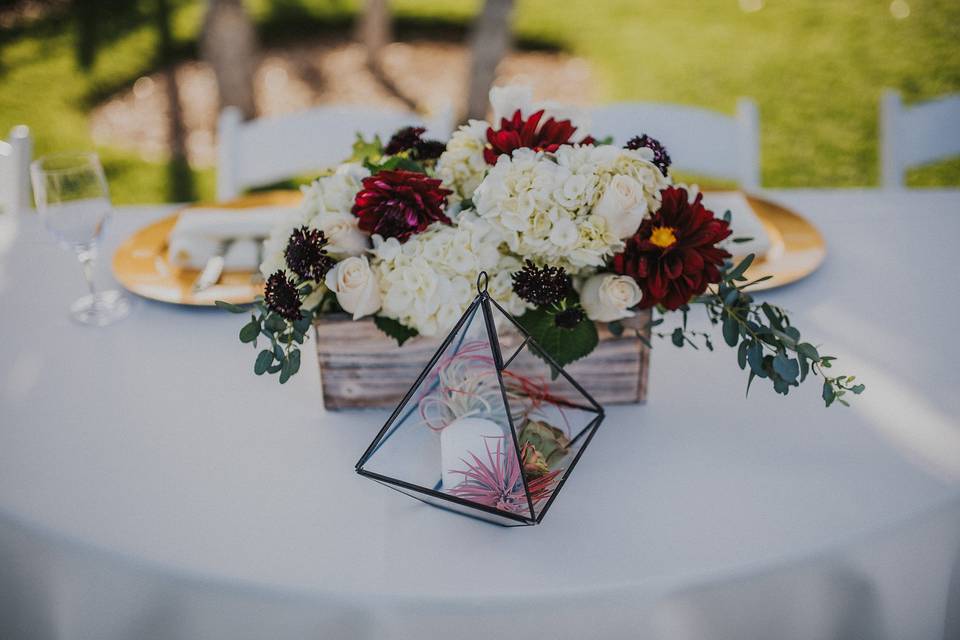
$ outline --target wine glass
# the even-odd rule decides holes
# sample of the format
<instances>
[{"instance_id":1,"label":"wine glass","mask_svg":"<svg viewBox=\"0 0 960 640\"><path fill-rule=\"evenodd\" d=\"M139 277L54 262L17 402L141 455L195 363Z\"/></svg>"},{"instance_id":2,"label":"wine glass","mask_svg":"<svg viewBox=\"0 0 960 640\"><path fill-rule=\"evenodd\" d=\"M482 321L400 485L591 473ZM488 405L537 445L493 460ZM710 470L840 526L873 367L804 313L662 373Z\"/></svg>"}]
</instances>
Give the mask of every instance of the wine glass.
<instances>
[{"instance_id":1,"label":"wine glass","mask_svg":"<svg viewBox=\"0 0 960 640\"><path fill-rule=\"evenodd\" d=\"M99 239L106 221L111 212L111 206L106 179L98 156L91 152L53 154L39 158L31 164L30 168L37 209L45 226L61 246L75 251L80 262L90 292L70 305L70 316L84 325L105 326L125 317L130 312L130 302L119 290L97 291L93 277Z\"/></svg>"}]
</instances>

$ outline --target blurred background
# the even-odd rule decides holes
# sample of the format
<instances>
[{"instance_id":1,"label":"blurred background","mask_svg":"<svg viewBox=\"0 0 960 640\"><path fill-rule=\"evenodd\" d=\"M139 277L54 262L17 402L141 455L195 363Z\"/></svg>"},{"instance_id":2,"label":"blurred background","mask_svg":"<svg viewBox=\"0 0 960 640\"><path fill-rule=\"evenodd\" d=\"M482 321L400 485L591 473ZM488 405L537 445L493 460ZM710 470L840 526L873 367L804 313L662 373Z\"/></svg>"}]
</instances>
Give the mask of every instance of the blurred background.
<instances>
[{"instance_id":1,"label":"blurred background","mask_svg":"<svg viewBox=\"0 0 960 640\"><path fill-rule=\"evenodd\" d=\"M248 117L295 112L317 104L383 105L431 112L451 104L458 118L482 114L491 81L532 84L538 97L586 105L622 100L674 102L733 113L738 96L752 97L759 109L763 187L857 187L878 185L878 109L883 88L897 89L907 105L960 90L960 3L955 0L593 0L589 2L519 0L0 0L0 133L26 123L35 135L35 155L61 150L95 148L103 159L116 203L213 199L217 113L224 104L238 105ZM907 186L960 186L960 157L909 170Z\"/></svg>"}]
</instances>

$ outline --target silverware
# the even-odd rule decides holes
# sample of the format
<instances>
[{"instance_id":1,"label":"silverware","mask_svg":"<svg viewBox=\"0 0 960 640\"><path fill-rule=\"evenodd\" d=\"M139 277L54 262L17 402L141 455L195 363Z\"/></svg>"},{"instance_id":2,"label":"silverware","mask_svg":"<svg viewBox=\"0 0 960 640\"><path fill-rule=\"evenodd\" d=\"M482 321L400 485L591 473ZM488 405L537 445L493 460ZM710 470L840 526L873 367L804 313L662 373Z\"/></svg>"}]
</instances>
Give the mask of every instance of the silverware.
<instances>
[{"instance_id":1,"label":"silverware","mask_svg":"<svg viewBox=\"0 0 960 640\"><path fill-rule=\"evenodd\" d=\"M222 242L216 253L208 259L200 275L194 283L192 287L193 293L199 293L217 284L223 272L225 261L225 255L233 240Z\"/></svg>"}]
</instances>

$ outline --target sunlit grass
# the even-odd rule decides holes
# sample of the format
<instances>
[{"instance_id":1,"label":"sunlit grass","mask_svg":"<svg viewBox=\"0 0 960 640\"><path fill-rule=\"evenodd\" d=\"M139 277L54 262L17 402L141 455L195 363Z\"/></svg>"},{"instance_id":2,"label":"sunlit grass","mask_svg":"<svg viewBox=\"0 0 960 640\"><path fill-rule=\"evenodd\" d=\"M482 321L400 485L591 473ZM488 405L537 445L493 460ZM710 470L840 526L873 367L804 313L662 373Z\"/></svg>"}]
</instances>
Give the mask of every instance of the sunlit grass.
<instances>
[{"instance_id":1,"label":"sunlit grass","mask_svg":"<svg viewBox=\"0 0 960 640\"><path fill-rule=\"evenodd\" d=\"M745 12L737 0L595 0L591 3L518 0L515 28L522 37L556 42L591 61L601 83L601 98L607 100L655 100L704 106L732 113L737 96L752 96L760 110L764 186L778 187L835 187L876 185L878 180L877 107L883 87L899 89L908 103L960 90L960 3L947 0L908 0L909 16L897 20L888 3L874 0L771 0L749 3ZM21 122L33 128L38 153L74 148L94 148L87 116L91 101L129 83L157 65L157 32L150 15L156 3L140 0L138 13L121 35L104 40L91 69L81 69L77 64L76 39L72 22L44 24L3 42L0 52L0 133ZM167 164L146 162L130 152L101 148L116 202L158 202L173 197ZM291 24L300 21L299 37L332 20L342 23L357 9L357 0L250 0L248 4L259 23L271 26L271 39L282 38ZM394 9L401 18L430 18L466 24L481 3L467 0L393 0ZM182 54L191 52L202 17L202 3L182 1L176 4L170 25ZM907 182L914 186L960 185L959 159L910 171ZM203 199L212 197L212 171L195 173L193 192Z\"/></svg>"}]
</instances>

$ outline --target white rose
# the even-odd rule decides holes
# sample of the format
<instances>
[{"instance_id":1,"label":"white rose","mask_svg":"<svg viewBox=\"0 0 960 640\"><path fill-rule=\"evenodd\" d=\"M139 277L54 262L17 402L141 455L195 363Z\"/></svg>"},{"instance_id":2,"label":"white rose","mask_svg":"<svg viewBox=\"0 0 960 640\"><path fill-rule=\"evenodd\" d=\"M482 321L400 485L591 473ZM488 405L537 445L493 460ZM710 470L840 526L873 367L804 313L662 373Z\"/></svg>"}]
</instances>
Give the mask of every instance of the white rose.
<instances>
[{"instance_id":1,"label":"white rose","mask_svg":"<svg viewBox=\"0 0 960 640\"><path fill-rule=\"evenodd\" d=\"M620 239L628 238L636 232L647 212L647 207L643 187L637 180L625 175L614 175L594 209L595 214L605 219L610 230Z\"/></svg>"},{"instance_id":2,"label":"white rose","mask_svg":"<svg viewBox=\"0 0 960 640\"><path fill-rule=\"evenodd\" d=\"M318 216L311 225L322 231L328 240L327 250L333 255L355 256L364 252L369 247L369 237L358 226L359 218L349 213L337 212Z\"/></svg>"},{"instance_id":3,"label":"white rose","mask_svg":"<svg viewBox=\"0 0 960 640\"><path fill-rule=\"evenodd\" d=\"M529 86L509 85L501 87L492 87L489 93L489 100L493 110L494 126L498 128L502 118L510 119L518 108L525 117L530 114L532 106L532 90Z\"/></svg>"},{"instance_id":4,"label":"white rose","mask_svg":"<svg viewBox=\"0 0 960 640\"><path fill-rule=\"evenodd\" d=\"M328 289L336 294L338 303L346 311L352 313L354 321L365 315L369 315L380 309L381 303L379 288L376 278L365 255L360 257L350 257L337 263L326 275L325 283Z\"/></svg>"},{"instance_id":5,"label":"white rose","mask_svg":"<svg viewBox=\"0 0 960 640\"><path fill-rule=\"evenodd\" d=\"M639 303L642 297L642 292L634 279L628 276L608 274L597 274L586 280L581 290L581 303L589 318L596 321L608 322L628 317L635 315L629 309Z\"/></svg>"}]
</instances>

